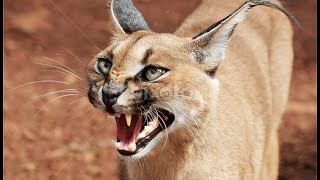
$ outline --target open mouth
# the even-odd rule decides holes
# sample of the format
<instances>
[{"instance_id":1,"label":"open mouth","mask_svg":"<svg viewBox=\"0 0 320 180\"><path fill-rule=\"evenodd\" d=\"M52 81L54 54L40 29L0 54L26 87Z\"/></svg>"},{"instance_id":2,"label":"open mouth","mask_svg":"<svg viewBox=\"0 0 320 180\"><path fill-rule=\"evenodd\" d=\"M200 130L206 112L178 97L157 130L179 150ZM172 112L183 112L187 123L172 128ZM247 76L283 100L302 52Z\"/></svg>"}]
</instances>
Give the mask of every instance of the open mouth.
<instances>
[{"instance_id":1,"label":"open mouth","mask_svg":"<svg viewBox=\"0 0 320 180\"><path fill-rule=\"evenodd\" d=\"M170 126L174 120L174 114L166 110L160 109L155 110L157 111L146 114L125 114L115 115L116 119L117 127L117 142L114 143L117 149L120 154L125 156L134 155L138 153L147 146L148 143L153 139L161 132Z\"/></svg>"}]
</instances>

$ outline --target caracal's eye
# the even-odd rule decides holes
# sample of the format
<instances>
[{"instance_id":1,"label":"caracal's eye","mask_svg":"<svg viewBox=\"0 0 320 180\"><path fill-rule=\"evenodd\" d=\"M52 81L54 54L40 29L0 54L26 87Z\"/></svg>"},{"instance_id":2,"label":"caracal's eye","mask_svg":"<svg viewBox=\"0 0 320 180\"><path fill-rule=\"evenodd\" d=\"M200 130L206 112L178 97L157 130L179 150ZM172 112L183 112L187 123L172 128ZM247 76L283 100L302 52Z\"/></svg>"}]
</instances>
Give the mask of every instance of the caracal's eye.
<instances>
[{"instance_id":1,"label":"caracal's eye","mask_svg":"<svg viewBox=\"0 0 320 180\"><path fill-rule=\"evenodd\" d=\"M143 75L143 78L148 81L153 81L155 80L167 72L167 70L162 68L150 66L150 67L145 68Z\"/></svg>"},{"instance_id":2,"label":"caracal's eye","mask_svg":"<svg viewBox=\"0 0 320 180\"><path fill-rule=\"evenodd\" d=\"M104 75L108 74L111 69L112 65L112 62L110 60L102 58L98 58L97 67L97 68L99 72L100 73Z\"/></svg>"}]
</instances>

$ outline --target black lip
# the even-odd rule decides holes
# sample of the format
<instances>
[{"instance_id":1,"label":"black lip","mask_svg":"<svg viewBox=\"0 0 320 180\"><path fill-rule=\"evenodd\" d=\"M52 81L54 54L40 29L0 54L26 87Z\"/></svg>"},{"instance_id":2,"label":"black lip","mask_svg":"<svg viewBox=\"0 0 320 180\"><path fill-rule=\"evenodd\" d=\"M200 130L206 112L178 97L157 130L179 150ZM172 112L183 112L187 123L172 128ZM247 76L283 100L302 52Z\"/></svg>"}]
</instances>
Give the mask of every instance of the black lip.
<instances>
[{"instance_id":1,"label":"black lip","mask_svg":"<svg viewBox=\"0 0 320 180\"><path fill-rule=\"evenodd\" d=\"M168 116L168 120L166 121L159 121L160 125L147 136L143 138L138 140L136 143L137 148L136 151L132 152L124 150L118 150L119 153L124 156L131 156L136 154L145 148L149 142L153 139L161 132L172 124L175 119L175 118L174 114L166 110L160 109L156 109L160 112L163 113L167 116ZM118 142L120 141L117 138ZM143 126L146 124L144 123L142 124L144 124Z\"/></svg>"},{"instance_id":2,"label":"black lip","mask_svg":"<svg viewBox=\"0 0 320 180\"><path fill-rule=\"evenodd\" d=\"M136 151L134 152L132 152L124 150L118 150L119 153L124 156L131 156L137 153Z\"/></svg>"}]
</instances>

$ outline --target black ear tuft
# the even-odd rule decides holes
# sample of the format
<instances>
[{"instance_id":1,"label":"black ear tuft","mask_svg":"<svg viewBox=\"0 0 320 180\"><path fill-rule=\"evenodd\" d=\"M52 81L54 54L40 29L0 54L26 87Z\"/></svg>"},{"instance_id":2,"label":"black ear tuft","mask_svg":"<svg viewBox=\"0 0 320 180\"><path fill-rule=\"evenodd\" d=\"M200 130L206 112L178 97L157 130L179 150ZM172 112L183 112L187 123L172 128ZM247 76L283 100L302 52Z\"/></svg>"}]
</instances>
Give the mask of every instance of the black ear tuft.
<instances>
[{"instance_id":1,"label":"black ear tuft","mask_svg":"<svg viewBox=\"0 0 320 180\"><path fill-rule=\"evenodd\" d=\"M266 6L277 9L283 13L290 19L292 23L296 24L299 27L301 27L297 19L289 12L288 11L277 4L274 3L266 0L249 0L248 3L250 3L251 8L252 7L260 5L265 6Z\"/></svg>"},{"instance_id":2,"label":"black ear tuft","mask_svg":"<svg viewBox=\"0 0 320 180\"><path fill-rule=\"evenodd\" d=\"M150 31L150 29L140 12L139 12L133 4L131 0L111 0L111 10L113 18L113 20L120 30L124 32L125 33L130 34L137 31L142 30Z\"/></svg>"}]
</instances>

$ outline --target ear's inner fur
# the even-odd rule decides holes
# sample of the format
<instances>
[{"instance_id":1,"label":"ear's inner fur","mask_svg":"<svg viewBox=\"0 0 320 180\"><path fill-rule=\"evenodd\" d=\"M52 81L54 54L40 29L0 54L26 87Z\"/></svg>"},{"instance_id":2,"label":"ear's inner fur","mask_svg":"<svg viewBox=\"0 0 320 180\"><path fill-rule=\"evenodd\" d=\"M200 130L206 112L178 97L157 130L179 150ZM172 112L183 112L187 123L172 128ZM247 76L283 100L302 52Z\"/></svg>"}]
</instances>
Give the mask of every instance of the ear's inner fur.
<instances>
[{"instance_id":1,"label":"ear's inner fur","mask_svg":"<svg viewBox=\"0 0 320 180\"><path fill-rule=\"evenodd\" d=\"M117 28L119 28L124 32L128 34L130 34L137 31L142 30L150 31L150 29L140 12L139 12L133 4L131 0L111 0L111 8L113 19L114 20L116 25L121 26Z\"/></svg>"},{"instance_id":2,"label":"ear's inner fur","mask_svg":"<svg viewBox=\"0 0 320 180\"><path fill-rule=\"evenodd\" d=\"M260 0L250 0L245 3L241 6L234 12L223 19L215 23L197 35L192 38L191 45L188 46L192 48L192 56L195 61L201 64L204 64L206 72L215 72L214 71L224 58L226 49L231 36L233 33L236 27L245 17L249 9L256 6L261 5L271 7L279 10L285 14L294 22L298 24L297 20L287 11L278 5L268 1ZM209 73L207 74L213 74Z\"/></svg>"}]
</instances>

